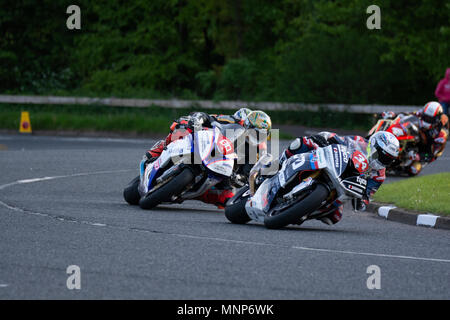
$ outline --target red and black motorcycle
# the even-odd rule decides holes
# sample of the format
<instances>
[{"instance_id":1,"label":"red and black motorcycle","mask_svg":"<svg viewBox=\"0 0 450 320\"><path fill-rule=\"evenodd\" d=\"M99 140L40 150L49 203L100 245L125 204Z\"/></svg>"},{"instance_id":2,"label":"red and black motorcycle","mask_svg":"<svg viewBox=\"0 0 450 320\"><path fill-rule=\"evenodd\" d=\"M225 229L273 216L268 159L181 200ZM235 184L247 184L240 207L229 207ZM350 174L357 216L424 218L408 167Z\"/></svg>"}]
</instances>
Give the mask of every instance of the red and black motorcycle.
<instances>
[{"instance_id":1,"label":"red and black motorcycle","mask_svg":"<svg viewBox=\"0 0 450 320\"><path fill-rule=\"evenodd\" d=\"M397 159L387 168L386 173L395 175L404 174L412 175L409 169L411 166L415 166L419 173L424 164L420 162L419 151L420 136L418 124L419 120L417 116L413 115L400 115L392 119L379 119L375 125L371 129L368 134L368 137L379 131L386 131L395 135L399 142L400 146L398 159Z\"/></svg>"}]
</instances>

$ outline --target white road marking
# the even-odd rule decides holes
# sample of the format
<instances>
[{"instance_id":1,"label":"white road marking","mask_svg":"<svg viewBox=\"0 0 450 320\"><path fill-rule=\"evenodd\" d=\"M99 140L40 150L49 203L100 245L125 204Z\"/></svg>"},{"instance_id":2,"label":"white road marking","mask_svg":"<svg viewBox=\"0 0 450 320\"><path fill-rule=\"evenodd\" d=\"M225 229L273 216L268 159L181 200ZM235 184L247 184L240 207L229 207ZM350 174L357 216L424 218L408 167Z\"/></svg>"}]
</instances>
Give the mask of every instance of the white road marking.
<instances>
[{"instance_id":1,"label":"white road marking","mask_svg":"<svg viewBox=\"0 0 450 320\"><path fill-rule=\"evenodd\" d=\"M155 138L121 138L99 137L65 137L37 136L32 137L28 136L26 140L40 140L57 141L61 140L71 142L102 142L125 143L147 143L150 141L156 141ZM0 134L0 140L8 140L10 141L16 139L20 137L2 136Z\"/></svg>"},{"instance_id":2,"label":"white road marking","mask_svg":"<svg viewBox=\"0 0 450 320\"><path fill-rule=\"evenodd\" d=\"M132 169L129 169L125 170L117 170L101 171L89 172L73 174L56 176L45 177L28 179L18 180L14 182L2 185L0 185L0 190L2 190L11 186L17 185L44 181L58 179L74 177L85 176L100 174L116 173L123 172L127 172L132 171Z\"/></svg>"},{"instance_id":3,"label":"white road marking","mask_svg":"<svg viewBox=\"0 0 450 320\"><path fill-rule=\"evenodd\" d=\"M314 248L302 247L298 247L294 246L293 249L305 250L310 251L315 251L333 253L335 253L357 255L373 256L380 257L393 258L404 259L419 260L426 261L441 262L450 263L450 260L444 259L429 258L419 257L410 256L396 255L383 254L373 253L360 252L348 251L339 250L327 249Z\"/></svg>"},{"instance_id":4,"label":"white road marking","mask_svg":"<svg viewBox=\"0 0 450 320\"><path fill-rule=\"evenodd\" d=\"M358 255L370 256L387 258L404 259L433 262L439 262L450 263L450 260L446 259L431 258L397 255L351 251L340 250L321 248L317 248L297 246L287 246L278 244L257 242L222 238L214 237L190 235L186 234L168 233L149 230L109 225L103 223L88 221L79 221L70 217L65 218L44 213L35 212L11 206L1 201L0 204L11 210L29 214L52 218L66 222L72 222L90 225L96 227L107 227L130 231L142 232L175 236L200 240L217 241L249 245L267 246L274 247L317 252L337 254ZM123 172L127 172L132 170L114 170L110 171L102 171L82 173L60 176L47 177L21 180L8 184L0 185L0 190L4 189L10 186L21 184L32 183L63 178L101 174Z\"/></svg>"},{"instance_id":5,"label":"white road marking","mask_svg":"<svg viewBox=\"0 0 450 320\"><path fill-rule=\"evenodd\" d=\"M8 284L0 284L0 288L5 288L9 286Z\"/></svg>"},{"instance_id":6,"label":"white road marking","mask_svg":"<svg viewBox=\"0 0 450 320\"><path fill-rule=\"evenodd\" d=\"M435 262L439 262L450 263L450 260L446 259L429 258L409 256L399 255L394 255L373 253L350 251L338 250L332 249L316 248L296 246L286 246L286 248L298 250L310 251L340 254L362 255L389 258L405 259L426 261ZM178 234L172 234L184 238L189 238L227 242L242 244L255 245L277 247L283 247L285 246L275 244L255 242L250 241L227 239L223 238L211 237L206 237L190 235Z\"/></svg>"}]
</instances>

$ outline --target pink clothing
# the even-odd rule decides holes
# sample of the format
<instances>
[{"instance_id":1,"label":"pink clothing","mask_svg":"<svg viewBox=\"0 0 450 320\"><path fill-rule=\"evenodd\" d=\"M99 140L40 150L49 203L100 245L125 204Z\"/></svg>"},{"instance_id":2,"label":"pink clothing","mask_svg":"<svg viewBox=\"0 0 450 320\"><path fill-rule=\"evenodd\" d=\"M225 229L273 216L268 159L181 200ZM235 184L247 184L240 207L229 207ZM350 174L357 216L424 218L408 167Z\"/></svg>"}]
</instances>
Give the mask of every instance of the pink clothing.
<instances>
[{"instance_id":1,"label":"pink clothing","mask_svg":"<svg viewBox=\"0 0 450 320\"><path fill-rule=\"evenodd\" d=\"M439 82L435 92L435 96L439 99L440 102L445 102L450 103L450 68L447 68L445 78L443 79Z\"/></svg>"}]
</instances>

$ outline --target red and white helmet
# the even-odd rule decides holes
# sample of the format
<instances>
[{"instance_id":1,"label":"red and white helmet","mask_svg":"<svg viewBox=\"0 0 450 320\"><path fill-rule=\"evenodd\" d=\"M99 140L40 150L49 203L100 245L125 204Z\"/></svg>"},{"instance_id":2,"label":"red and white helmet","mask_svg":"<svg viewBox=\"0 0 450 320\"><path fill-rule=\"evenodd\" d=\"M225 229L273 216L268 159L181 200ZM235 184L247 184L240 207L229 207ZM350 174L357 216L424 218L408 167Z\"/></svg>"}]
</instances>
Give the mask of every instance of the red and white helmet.
<instances>
[{"instance_id":1,"label":"red and white helmet","mask_svg":"<svg viewBox=\"0 0 450 320\"><path fill-rule=\"evenodd\" d=\"M420 121L419 119L419 124L421 128L427 129L431 129L431 128L436 126L440 121L441 116L443 113L443 109L441 105L437 102L432 101L434 102L429 102L424 106L419 115Z\"/></svg>"}]
</instances>

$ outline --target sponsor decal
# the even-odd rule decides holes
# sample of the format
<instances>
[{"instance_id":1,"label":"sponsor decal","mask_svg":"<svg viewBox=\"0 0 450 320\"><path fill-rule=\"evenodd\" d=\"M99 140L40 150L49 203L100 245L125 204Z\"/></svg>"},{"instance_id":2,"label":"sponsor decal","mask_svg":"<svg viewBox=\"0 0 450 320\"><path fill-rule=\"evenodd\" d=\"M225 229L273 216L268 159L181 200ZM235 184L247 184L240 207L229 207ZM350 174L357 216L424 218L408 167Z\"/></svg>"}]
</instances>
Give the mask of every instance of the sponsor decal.
<instances>
[{"instance_id":1,"label":"sponsor decal","mask_svg":"<svg viewBox=\"0 0 450 320\"><path fill-rule=\"evenodd\" d=\"M335 147L334 146L333 151L334 155L335 167L338 168L340 167L339 158L339 153L337 148Z\"/></svg>"},{"instance_id":2,"label":"sponsor decal","mask_svg":"<svg viewBox=\"0 0 450 320\"><path fill-rule=\"evenodd\" d=\"M367 180L363 178L359 177L357 177L357 182L361 184L362 185L366 186L367 184Z\"/></svg>"},{"instance_id":3,"label":"sponsor decal","mask_svg":"<svg viewBox=\"0 0 450 320\"><path fill-rule=\"evenodd\" d=\"M361 193L363 192L363 190L354 186L349 184L348 186L348 190L349 189L356 192Z\"/></svg>"},{"instance_id":4,"label":"sponsor decal","mask_svg":"<svg viewBox=\"0 0 450 320\"><path fill-rule=\"evenodd\" d=\"M343 152L343 162L347 163L348 161L348 152Z\"/></svg>"},{"instance_id":5,"label":"sponsor decal","mask_svg":"<svg viewBox=\"0 0 450 320\"><path fill-rule=\"evenodd\" d=\"M154 170L158 170L160 167L160 159L158 159L154 164L153 166Z\"/></svg>"},{"instance_id":6,"label":"sponsor decal","mask_svg":"<svg viewBox=\"0 0 450 320\"><path fill-rule=\"evenodd\" d=\"M302 166L305 162L305 158L303 154L296 156L296 160L295 161L292 165L292 168L295 170Z\"/></svg>"}]
</instances>

